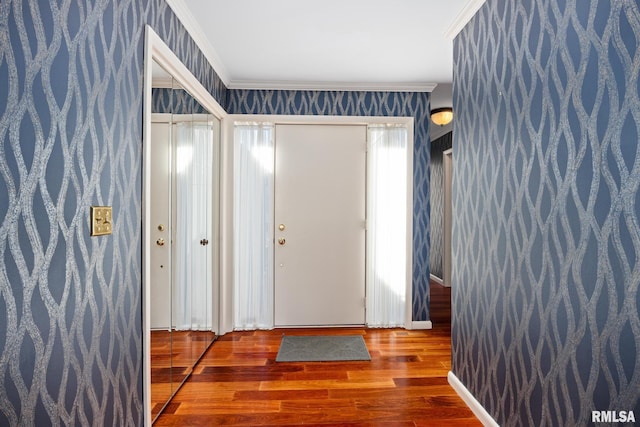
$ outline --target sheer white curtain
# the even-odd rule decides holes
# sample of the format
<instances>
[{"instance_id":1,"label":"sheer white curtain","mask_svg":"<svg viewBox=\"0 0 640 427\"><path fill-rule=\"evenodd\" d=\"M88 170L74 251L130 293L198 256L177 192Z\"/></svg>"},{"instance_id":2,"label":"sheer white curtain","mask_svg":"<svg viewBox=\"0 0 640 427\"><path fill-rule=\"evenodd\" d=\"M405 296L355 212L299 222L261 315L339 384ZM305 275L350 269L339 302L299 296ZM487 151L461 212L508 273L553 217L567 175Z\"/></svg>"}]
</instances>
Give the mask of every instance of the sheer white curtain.
<instances>
[{"instance_id":1,"label":"sheer white curtain","mask_svg":"<svg viewBox=\"0 0 640 427\"><path fill-rule=\"evenodd\" d=\"M366 291L367 295L367 324L371 327L390 327L405 326L407 273L406 261L407 193L407 131L406 127L370 125L368 130L369 136L368 168L369 172L367 215L368 230L367 243Z\"/></svg>"},{"instance_id":2,"label":"sheer white curtain","mask_svg":"<svg viewBox=\"0 0 640 427\"><path fill-rule=\"evenodd\" d=\"M184 122L176 124L175 137L175 161L176 179L175 183L176 211L175 239L174 299L174 327L179 330L212 330L211 304L211 261L209 247L199 244L202 239L209 238L212 172L211 167L213 136L211 125L205 122Z\"/></svg>"},{"instance_id":3,"label":"sheer white curtain","mask_svg":"<svg viewBox=\"0 0 640 427\"><path fill-rule=\"evenodd\" d=\"M273 205L274 183L274 129L272 124L255 124L236 124L234 132L234 321L234 329L269 329L273 327L274 284L273 269Z\"/></svg>"}]
</instances>

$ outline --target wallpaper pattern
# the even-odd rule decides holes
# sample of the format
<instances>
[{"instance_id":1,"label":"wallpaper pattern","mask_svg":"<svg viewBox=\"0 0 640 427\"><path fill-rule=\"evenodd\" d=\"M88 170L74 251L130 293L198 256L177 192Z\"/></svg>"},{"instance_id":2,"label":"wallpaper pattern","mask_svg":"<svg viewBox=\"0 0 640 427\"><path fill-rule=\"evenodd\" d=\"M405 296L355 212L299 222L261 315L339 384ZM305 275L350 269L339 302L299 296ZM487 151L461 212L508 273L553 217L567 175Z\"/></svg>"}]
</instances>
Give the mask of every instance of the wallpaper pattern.
<instances>
[{"instance_id":1,"label":"wallpaper pattern","mask_svg":"<svg viewBox=\"0 0 640 427\"><path fill-rule=\"evenodd\" d=\"M152 88L152 113L159 113L192 114L208 114L208 111L188 92L182 89Z\"/></svg>"},{"instance_id":2,"label":"wallpaper pattern","mask_svg":"<svg viewBox=\"0 0 640 427\"><path fill-rule=\"evenodd\" d=\"M414 117L414 178L413 254L413 321L429 320L429 235L430 231L429 210L429 166L430 162L429 123L429 93L331 91L242 90L230 89L228 93L227 112L231 114L321 115L350 116L395 116Z\"/></svg>"},{"instance_id":3,"label":"wallpaper pattern","mask_svg":"<svg viewBox=\"0 0 640 427\"><path fill-rule=\"evenodd\" d=\"M454 109L457 113L454 129L454 258L453 283L452 370L500 425L589 425L592 410L633 411L640 416L640 217L640 78L640 9L637 1L518 0L489 0L454 41Z\"/></svg>"},{"instance_id":4,"label":"wallpaper pattern","mask_svg":"<svg viewBox=\"0 0 640 427\"><path fill-rule=\"evenodd\" d=\"M441 279L444 279L443 255L444 251L444 181L443 152L452 147L452 131L431 142L430 156L431 160L430 171L430 243L430 273Z\"/></svg>"},{"instance_id":5,"label":"wallpaper pattern","mask_svg":"<svg viewBox=\"0 0 640 427\"><path fill-rule=\"evenodd\" d=\"M141 163L144 33L144 25L149 23L222 104L226 98L226 88L163 0L67 0L63 1L7 0L0 5L0 379L0 425L95 425L142 426L141 229ZM89 237L89 205L113 205L113 235Z\"/></svg>"}]
</instances>

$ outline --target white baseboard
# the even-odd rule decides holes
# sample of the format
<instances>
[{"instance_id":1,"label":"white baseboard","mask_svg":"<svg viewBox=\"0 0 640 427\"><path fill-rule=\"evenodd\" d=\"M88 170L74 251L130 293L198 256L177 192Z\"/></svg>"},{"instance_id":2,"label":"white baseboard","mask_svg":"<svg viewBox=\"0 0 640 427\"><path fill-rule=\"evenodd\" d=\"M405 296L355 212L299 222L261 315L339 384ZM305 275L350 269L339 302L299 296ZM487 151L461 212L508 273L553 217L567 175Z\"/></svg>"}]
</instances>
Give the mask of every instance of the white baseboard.
<instances>
[{"instance_id":1,"label":"white baseboard","mask_svg":"<svg viewBox=\"0 0 640 427\"><path fill-rule=\"evenodd\" d=\"M430 321L412 321L411 324L411 329L414 330L423 330L432 329L432 322Z\"/></svg>"},{"instance_id":2,"label":"white baseboard","mask_svg":"<svg viewBox=\"0 0 640 427\"><path fill-rule=\"evenodd\" d=\"M435 282L439 284L444 286L444 280L432 274L430 274L430 280Z\"/></svg>"},{"instance_id":3,"label":"white baseboard","mask_svg":"<svg viewBox=\"0 0 640 427\"><path fill-rule=\"evenodd\" d=\"M448 376L448 382L460 397L467 405L485 427L500 427L491 416L469 391L465 386L455 375L452 371L449 371Z\"/></svg>"}]
</instances>

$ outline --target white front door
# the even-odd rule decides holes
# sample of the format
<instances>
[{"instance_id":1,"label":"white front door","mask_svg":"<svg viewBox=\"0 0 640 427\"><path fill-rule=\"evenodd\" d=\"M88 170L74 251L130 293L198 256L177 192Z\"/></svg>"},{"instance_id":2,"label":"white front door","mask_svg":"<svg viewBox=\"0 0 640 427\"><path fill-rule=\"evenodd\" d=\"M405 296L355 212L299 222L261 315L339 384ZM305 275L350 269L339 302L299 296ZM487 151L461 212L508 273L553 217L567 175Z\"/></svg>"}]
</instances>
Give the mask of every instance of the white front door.
<instances>
[{"instance_id":1,"label":"white front door","mask_svg":"<svg viewBox=\"0 0 640 427\"><path fill-rule=\"evenodd\" d=\"M356 125L277 125L275 148L275 274L275 326L361 325L365 323L365 262L366 126Z\"/></svg>"},{"instance_id":2,"label":"white front door","mask_svg":"<svg viewBox=\"0 0 640 427\"><path fill-rule=\"evenodd\" d=\"M163 329L168 330L172 327L171 292L172 259L171 248L171 195L171 165L170 124L153 122L151 126L151 163L150 195L151 247L150 251L151 269L149 282L150 286L150 329Z\"/></svg>"}]
</instances>

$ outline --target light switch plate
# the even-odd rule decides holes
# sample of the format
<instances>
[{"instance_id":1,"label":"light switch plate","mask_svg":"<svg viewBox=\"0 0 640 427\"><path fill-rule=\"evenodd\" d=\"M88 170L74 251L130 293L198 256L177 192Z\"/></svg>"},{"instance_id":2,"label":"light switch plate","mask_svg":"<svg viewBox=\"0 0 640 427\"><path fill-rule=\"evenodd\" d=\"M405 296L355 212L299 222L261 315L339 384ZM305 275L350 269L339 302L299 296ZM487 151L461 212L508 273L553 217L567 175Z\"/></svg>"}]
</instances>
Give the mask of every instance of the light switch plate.
<instances>
[{"instance_id":1,"label":"light switch plate","mask_svg":"<svg viewBox=\"0 0 640 427\"><path fill-rule=\"evenodd\" d=\"M91 235L92 236L108 235L112 233L112 206L91 206L90 209Z\"/></svg>"}]
</instances>

